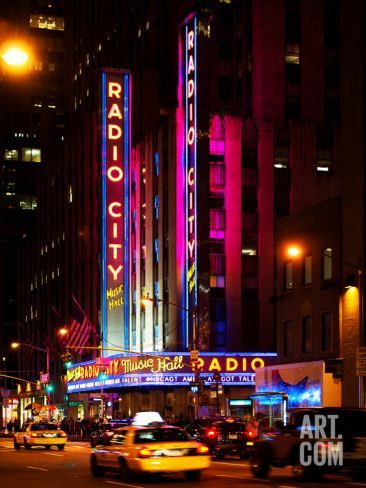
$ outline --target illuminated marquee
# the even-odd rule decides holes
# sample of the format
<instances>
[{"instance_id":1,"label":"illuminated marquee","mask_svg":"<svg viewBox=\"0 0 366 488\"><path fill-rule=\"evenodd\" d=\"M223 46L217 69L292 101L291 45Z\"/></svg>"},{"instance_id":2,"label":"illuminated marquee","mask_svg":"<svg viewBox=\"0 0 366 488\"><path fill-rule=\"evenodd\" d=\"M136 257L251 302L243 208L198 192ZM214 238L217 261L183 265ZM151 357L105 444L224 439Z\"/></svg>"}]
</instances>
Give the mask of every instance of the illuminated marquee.
<instances>
[{"instance_id":1,"label":"illuminated marquee","mask_svg":"<svg viewBox=\"0 0 366 488\"><path fill-rule=\"evenodd\" d=\"M107 379L101 382L98 378L100 371L99 366L93 361L73 366L67 370L67 391L81 391L96 388L102 384L107 388L118 386L143 386L167 384L167 385L188 386L190 382L194 380L194 373L190 361L189 353L174 353L131 356L121 356L109 358L106 371ZM236 353L201 353L199 359L199 365L202 377L206 383L215 383L214 373L219 371L222 383L229 385L254 385L256 369L272 364L276 358L276 353L260 353L256 354Z\"/></svg>"},{"instance_id":2,"label":"illuminated marquee","mask_svg":"<svg viewBox=\"0 0 366 488\"><path fill-rule=\"evenodd\" d=\"M124 71L104 70L102 74L102 335L104 344L112 343L120 347L128 347L128 244L129 216L128 184L130 145L129 110L130 98L130 74Z\"/></svg>"}]
</instances>

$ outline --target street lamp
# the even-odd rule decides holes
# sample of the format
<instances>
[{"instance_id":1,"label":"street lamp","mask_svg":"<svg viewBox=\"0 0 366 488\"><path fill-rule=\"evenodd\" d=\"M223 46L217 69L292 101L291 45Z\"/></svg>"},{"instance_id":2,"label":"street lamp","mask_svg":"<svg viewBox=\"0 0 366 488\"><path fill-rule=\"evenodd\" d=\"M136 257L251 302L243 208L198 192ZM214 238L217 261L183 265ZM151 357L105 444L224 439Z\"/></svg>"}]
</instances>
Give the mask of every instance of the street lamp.
<instances>
[{"instance_id":1,"label":"street lamp","mask_svg":"<svg viewBox=\"0 0 366 488\"><path fill-rule=\"evenodd\" d=\"M46 372L47 382L49 385L50 381L50 357L49 348L45 349L40 347L25 343L14 342L10 344L12 349L16 349L22 346L24 347L28 347L32 349L37 350L46 354ZM46 387L46 391L47 395L46 396L48 411L48 420L50 420L50 393L51 389L50 387Z\"/></svg>"},{"instance_id":2,"label":"street lamp","mask_svg":"<svg viewBox=\"0 0 366 488\"><path fill-rule=\"evenodd\" d=\"M14 66L23 66L28 61L29 57L28 53L26 52L22 49L16 46L15 46L8 48L2 55L3 60L9 65Z\"/></svg>"}]
</instances>

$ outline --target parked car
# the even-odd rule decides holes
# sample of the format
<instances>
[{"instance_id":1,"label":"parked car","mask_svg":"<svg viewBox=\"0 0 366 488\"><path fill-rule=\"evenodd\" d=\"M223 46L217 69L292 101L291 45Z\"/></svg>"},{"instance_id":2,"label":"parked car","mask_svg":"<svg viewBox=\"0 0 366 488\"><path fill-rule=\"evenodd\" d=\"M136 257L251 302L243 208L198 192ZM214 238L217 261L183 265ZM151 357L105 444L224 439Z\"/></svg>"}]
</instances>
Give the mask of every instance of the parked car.
<instances>
[{"instance_id":1,"label":"parked car","mask_svg":"<svg viewBox=\"0 0 366 488\"><path fill-rule=\"evenodd\" d=\"M209 447L211 453L218 459L222 459L227 455L236 455L243 459L247 457L252 451L253 445L252 435L248 432L246 423L240 420L236 420L232 418L223 418L219 420L215 418L205 418L203 419L196 419L186 426L186 430L192 437L205 444Z\"/></svg>"},{"instance_id":2,"label":"parked car","mask_svg":"<svg viewBox=\"0 0 366 488\"><path fill-rule=\"evenodd\" d=\"M112 437L114 433L118 428L129 425L131 423L131 419L115 419L110 421L107 423L103 423L98 426L95 430L90 433L90 444L92 448L98 445L102 445L107 443Z\"/></svg>"},{"instance_id":3,"label":"parked car","mask_svg":"<svg viewBox=\"0 0 366 488\"><path fill-rule=\"evenodd\" d=\"M42 446L49 450L53 446L57 446L58 450L63 450L67 441L67 434L59 428L57 424L49 422L31 422L22 427L20 431L14 434L14 448L19 450L22 445L26 449L30 449L34 446Z\"/></svg>"},{"instance_id":4,"label":"parked car","mask_svg":"<svg viewBox=\"0 0 366 488\"><path fill-rule=\"evenodd\" d=\"M284 467L288 465L292 466L293 476L298 480L319 476L323 474L341 471L348 473L356 480L366 481L366 410L330 407L321 407L317 408L302 408L289 410L288 425L277 425L275 429L264 434L262 438L254 442L254 449L250 463L253 476L262 478L268 475L271 467Z\"/></svg>"}]
</instances>

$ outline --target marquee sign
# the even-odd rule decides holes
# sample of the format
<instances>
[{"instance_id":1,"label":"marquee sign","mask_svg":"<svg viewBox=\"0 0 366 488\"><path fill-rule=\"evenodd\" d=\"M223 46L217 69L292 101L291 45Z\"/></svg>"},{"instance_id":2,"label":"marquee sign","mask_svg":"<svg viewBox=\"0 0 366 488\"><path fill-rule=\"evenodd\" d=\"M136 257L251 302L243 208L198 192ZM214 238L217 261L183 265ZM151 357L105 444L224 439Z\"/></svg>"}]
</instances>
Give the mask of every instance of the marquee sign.
<instances>
[{"instance_id":1,"label":"marquee sign","mask_svg":"<svg viewBox=\"0 0 366 488\"><path fill-rule=\"evenodd\" d=\"M70 367L67 371L67 390L71 392L97 389L102 386L106 388L129 386L167 385L188 386L190 382L195 380L189 353L169 353L129 356L121 356L108 358L106 364L106 379L99 380L100 369L96 361L91 361ZM200 353L198 364L204 381L209 384L215 382L214 373L219 371L221 378L221 382L228 385L255 385L255 369L274 363L276 359L276 353Z\"/></svg>"},{"instance_id":2,"label":"marquee sign","mask_svg":"<svg viewBox=\"0 0 366 488\"><path fill-rule=\"evenodd\" d=\"M112 343L122 348L128 348L128 253L129 221L129 192L128 184L130 148L130 72L113 70L104 70L102 74L102 200L102 293L101 301L102 305L102 334L104 345Z\"/></svg>"}]
</instances>

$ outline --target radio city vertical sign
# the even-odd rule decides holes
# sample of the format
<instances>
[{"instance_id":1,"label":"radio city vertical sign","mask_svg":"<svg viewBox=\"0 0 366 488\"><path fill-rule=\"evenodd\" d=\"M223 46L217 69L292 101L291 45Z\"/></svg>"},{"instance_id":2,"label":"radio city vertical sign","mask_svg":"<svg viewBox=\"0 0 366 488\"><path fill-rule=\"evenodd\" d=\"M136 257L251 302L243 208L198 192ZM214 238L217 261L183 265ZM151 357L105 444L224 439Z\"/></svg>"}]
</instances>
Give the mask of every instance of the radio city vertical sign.
<instances>
[{"instance_id":1,"label":"radio city vertical sign","mask_svg":"<svg viewBox=\"0 0 366 488\"><path fill-rule=\"evenodd\" d=\"M101 173L102 187L102 275L101 283L102 337L103 346L107 348L110 343L122 348L128 348L129 272L129 170L130 148L130 102L131 94L130 72L104 69L102 73L102 93L101 97L102 105L102 169Z\"/></svg>"},{"instance_id":2,"label":"radio city vertical sign","mask_svg":"<svg viewBox=\"0 0 366 488\"><path fill-rule=\"evenodd\" d=\"M181 25L179 44L179 83L178 92L179 105L183 112L178 129L177 137L183 139L183 146L181 150L181 156L178 160L178 165L182 165L181 178L183 182L183 188L182 192L183 204L181 210L184 217L184 230L181 237L184 241L184 283L182 283L182 307L192 311L197 305L197 183L197 49L197 15L192 15ZM186 313L183 321L184 325L182 336L187 348L192 338L192 313ZM181 145L182 141L177 141L177 148ZM177 219L182 221L182 214Z\"/></svg>"}]
</instances>

